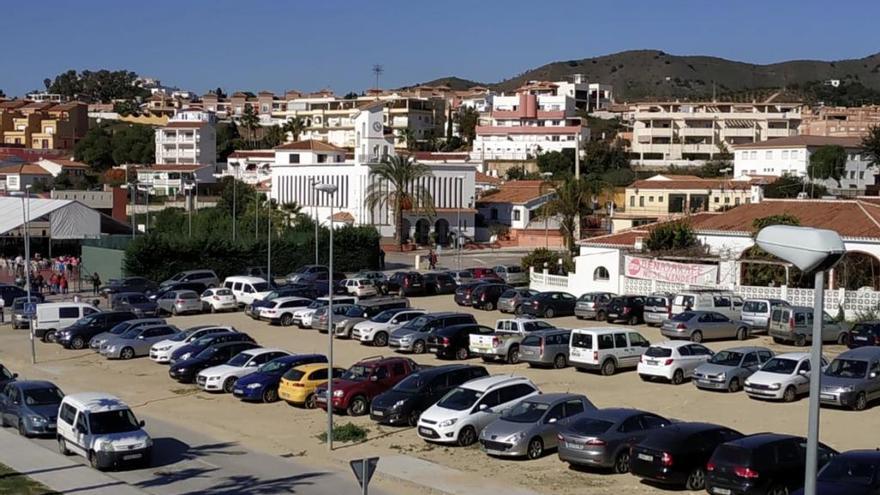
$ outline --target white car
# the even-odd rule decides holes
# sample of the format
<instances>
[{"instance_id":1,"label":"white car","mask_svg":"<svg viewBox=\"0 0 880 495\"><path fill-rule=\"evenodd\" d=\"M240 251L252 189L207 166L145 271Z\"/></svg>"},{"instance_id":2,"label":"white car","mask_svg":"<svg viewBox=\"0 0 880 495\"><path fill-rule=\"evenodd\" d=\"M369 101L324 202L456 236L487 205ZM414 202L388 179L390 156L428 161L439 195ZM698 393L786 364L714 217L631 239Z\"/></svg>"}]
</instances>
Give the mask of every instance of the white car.
<instances>
[{"instance_id":1,"label":"white car","mask_svg":"<svg viewBox=\"0 0 880 495\"><path fill-rule=\"evenodd\" d=\"M809 392L809 378L811 366L809 353L788 353L775 356L764 364L744 382L744 390L751 398L762 399L782 400L786 402L793 402L799 396ZM827 360L823 357L821 363L823 369L827 364Z\"/></svg>"},{"instance_id":2,"label":"white car","mask_svg":"<svg viewBox=\"0 0 880 495\"><path fill-rule=\"evenodd\" d=\"M352 339L359 341L364 344L371 343L376 346L383 346L387 345L389 335L395 330L407 322L428 312L424 310L399 309L401 308L382 311L371 319L357 323L352 329Z\"/></svg>"},{"instance_id":3,"label":"white car","mask_svg":"<svg viewBox=\"0 0 880 495\"><path fill-rule=\"evenodd\" d=\"M171 338L163 340L152 345L149 356L152 361L162 364L170 363L172 353L176 350L196 340L201 337L215 333L232 332L238 331L234 327L229 326L203 325L193 327L186 330L175 335Z\"/></svg>"},{"instance_id":4,"label":"white car","mask_svg":"<svg viewBox=\"0 0 880 495\"><path fill-rule=\"evenodd\" d=\"M219 287L221 288L210 288L204 291L200 297L204 311L213 313L223 311L234 311L238 309L237 301L231 290L227 288Z\"/></svg>"},{"instance_id":5,"label":"white car","mask_svg":"<svg viewBox=\"0 0 880 495\"><path fill-rule=\"evenodd\" d=\"M313 301L307 298L295 296L287 296L285 297L279 297L268 302L269 306L260 306L256 308L256 315L258 319L269 322L272 324L280 324L283 326L290 326L293 320L293 313L298 310L308 307Z\"/></svg>"},{"instance_id":6,"label":"white car","mask_svg":"<svg viewBox=\"0 0 880 495\"><path fill-rule=\"evenodd\" d=\"M277 358L290 355L286 350L269 348L256 348L243 351L232 358L226 364L210 367L200 372L196 378L197 385L205 391L232 393L237 380L254 372L262 365Z\"/></svg>"},{"instance_id":7,"label":"white car","mask_svg":"<svg viewBox=\"0 0 880 495\"><path fill-rule=\"evenodd\" d=\"M316 310L327 305L328 301L328 297L321 297L316 299L309 305L303 308L297 309L293 312L290 324L296 325L300 328L311 328L313 315ZM358 297L352 296L333 296L334 305L339 304L354 304L358 302Z\"/></svg>"},{"instance_id":8,"label":"white car","mask_svg":"<svg viewBox=\"0 0 880 495\"><path fill-rule=\"evenodd\" d=\"M665 379L676 385L683 383L685 379L692 377L696 368L705 363L714 355L713 351L700 344L677 340L672 340L655 344L650 346L641 357L637 367L638 374L644 380L659 378Z\"/></svg>"},{"instance_id":9,"label":"white car","mask_svg":"<svg viewBox=\"0 0 880 495\"><path fill-rule=\"evenodd\" d=\"M420 415L417 425L417 435L426 441L467 446L476 442L482 429L523 399L541 393L536 385L527 378L509 375L495 375L469 381L446 394L441 400Z\"/></svg>"},{"instance_id":10,"label":"white car","mask_svg":"<svg viewBox=\"0 0 880 495\"><path fill-rule=\"evenodd\" d=\"M365 278L353 278L341 281L340 285L344 286L349 294L361 297L375 296L379 294L379 290L378 289L372 280Z\"/></svg>"}]
</instances>

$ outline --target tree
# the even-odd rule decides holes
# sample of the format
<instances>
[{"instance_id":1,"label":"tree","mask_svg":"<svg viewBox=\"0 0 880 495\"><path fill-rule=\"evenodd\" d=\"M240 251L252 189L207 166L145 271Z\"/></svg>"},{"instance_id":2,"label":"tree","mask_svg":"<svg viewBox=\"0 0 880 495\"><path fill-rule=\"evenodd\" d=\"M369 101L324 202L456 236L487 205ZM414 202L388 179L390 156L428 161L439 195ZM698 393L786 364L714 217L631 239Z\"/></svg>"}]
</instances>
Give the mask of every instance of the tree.
<instances>
[{"instance_id":1,"label":"tree","mask_svg":"<svg viewBox=\"0 0 880 495\"><path fill-rule=\"evenodd\" d=\"M807 169L808 175L813 181L820 179L824 180L833 179L840 187L840 179L844 176L847 159L847 155L846 151L842 146L836 145L826 145L815 151L810 157L810 162Z\"/></svg>"},{"instance_id":2,"label":"tree","mask_svg":"<svg viewBox=\"0 0 880 495\"><path fill-rule=\"evenodd\" d=\"M471 145L475 139L476 135L476 128L479 122L479 113L474 108L467 106L462 106L458 111L454 118L458 125L458 133L467 144Z\"/></svg>"},{"instance_id":3,"label":"tree","mask_svg":"<svg viewBox=\"0 0 880 495\"><path fill-rule=\"evenodd\" d=\"M708 161L701 166L694 172L698 177L705 178L714 178L725 177L728 172L723 170L728 169L733 170L733 164L728 161L722 160L711 160L713 161Z\"/></svg>"},{"instance_id":4,"label":"tree","mask_svg":"<svg viewBox=\"0 0 880 495\"><path fill-rule=\"evenodd\" d=\"M415 132L411 129L407 127L399 131L397 137L398 141L404 143L407 150L414 150L416 147L416 139Z\"/></svg>"},{"instance_id":5,"label":"tree","mask_svg":"<svg viewBox=\"0 0 880 495\"><path fill-rule=\"evenodd\" d=\"M755 235L764 228L770 226L777 225L800 226L800 221L798 217L787 213L775 215L753 219L752 225Z\"/></svg>"},{"instance_id":6,"label":"tree","mask_svg":"<svg viewBox=\"0 0 880 495\"><path fill-rule=\"evenodd\" d=\"M275 125L268 128L265 133L263 138L263 142L267 148L273 148L284 143L286 140L286 132L281 125Z\"/></svg>"},{"instance_id":7,"label":"tree","mask_svg":"<svg viewBox=\"0 0 880 495\"><path fill-rule=\"evenodd\" d=\"M683 250L697 246L699 243L693 229L686 220L680 220L661 223L651 229L648 236L645 240L645 246L649 251L656 252Z\"/></svg>"},{"instance_id":8,"label":"tree","mask_svg":"<svg viewBox=\"0 0 880 495\"><path fill-rule=\"evenodd\" d=\"M217 87L214 91L214 94L219 98L225 98L226 96L221 87Z\"/></svg>"},{"instance_id":9,"label":"tree","mask_svg":"<svg viewBox=\"0 0 880 495\"><path fill-rule=\"evenodd\" d=\"M562 151L553 151L542 153L537 156L537 165L541 173L551 173L554 179L564 179L572 176L574 169L574 149L566 149Z\"/></svg>"},{"instance_id":10,"label":"tree","mask_svg":"<svg viewBox=\"0 0 880 495\"><path fill-rule=\"evenodd\" d=\"M290 202L288 203L284 203L280 205L281 212L282 210L286 216L286 226L291 227L299 222L303 215L301 211L302 209L301 205L295 202Z\"/></svg>"},{"instance_id":11,"label":"tree","mask_svg":"<svg viewBox=\"0 0 880 495\"><path fill-rule=\"evenodd\" d=\"M113 107L113 111L123 116L135 115L135 116L140 114L140 108L139 104L135 101L129 100L122 100L114 103Z\"/></svg>"},{"instance_id":12,"label":"tree","mask_svg":"<svg viewBox=\"0 0 880 495\"><path fill-rule=\"evenodd\" d=\"M750 263L746 261L742 262L742 280L744 285L756 285L765 286L774 284L781 285L786 284L786 275L785 262L763 250L755 244L740 257L744 260L752 260L773 262L777 264L759 263ZM800 221L796 216L786 213L757 218L752 222L753 236L757 236L758 232L765 227L773 225L783 225L800 226ZM788 283L794 286L808 287L810 282L796 267L790 266L788 272L789 278Z\"/></svg>"},{"instance_id":13,"label":"tree","mask_svg":"<svg viewBox=\"0 0 880 495\"><path fill-rule=\"evenodd\" d=\"M231 216L233 211L233 204L238 216L241 216L243 211L245 211L250 203L254 201L256 194L255 187L229 176L225 176L220 181L221 186L220 195L217 200L217 208L226 214Z\"/></svg>"},{"instance_id":14,"label":"tree","mask_svg":"<svg viewBox=\"0 0 880 495\"><path fill-rule=\"evenodd\" d=\"M359 95L355 92L349 92L345 94L344 99L349 100L353 99L357 99Z\"/></svg>"},{"instance_id":15,"label":"tree","mask_svg":"<svg viewBox=\"0 0 880 495\"><path fill-rule=\"evenodd\" d=\"M384 159L370 171L371 182L367 189L365 200L365 205L372 210L384 205L393 212L393 218L395 229L395 241L401 246L405 237L403 231L403 217L404 211L420 211L430 215L434 214L433 199L428 189L418 183L421 179L433 176L430 168L414 160L410 156L396 155Z\"/></svg>"},{"instance_id":16,"label":"tree","mask_svg":"<svg viewBox=\"0 0 880 495\"><path fill-rule=\"evenodd\" d=\"M247 130L248 138L250 140L252 148L256 143L256 129L258 129L260 125L259 117L254 109L252 105L245 105L244 110L239 120L241 125Z\"/></svg>"},{"instance_id":17,"label":"tree","mask_svg":"<svg viewBox=\"0 0 880 495\"><path fill-rule=\"evenodd\" d=\"M305 122L302 118L298 117L294 117L283 124L282 128L286 133L290 133L293 141L299 141L300 136L306 127Z\"/></svg>"},{"instance_id":18,"label":"tree","mask_svg":"<svg viewBox=\"0 0 880 495\"><path fill-rule=\"evenodd\" d=\"M589 141L583 145L584 157L582 165L582 171L589 173L597 173L601 174L611 170L627 169L631 169L631 165L627 153L621 146L604 141Z\"/></svg>"},{"instance_id":19,"label":"tree","mask_svg":"<svg viewBox=\"0 0 880 495\"><path fill-rule=\"evenodd\" d=\"M880 166L880 125L876 126L872 126L862 140L862 146L873 166Z\"/></svg>"},{"instance_id":20,"label":"tree","mask_svg":"<svg viewBox=\"0 0 880 495\"><path fill-rule=\"evenodd\" d=\"M784 175L778 178L773 182L764 186L764 196L767 198L795 198L802 192L806 192L811 198L818 198L828 194L827 190L823 185L819 184L812 185L810 188L806 188L806 183L802 178L790 175Z\"/></svg>"},{"instance_id":21,"label":"tree","mask_svg":"<svg viewBox=\"0 0 880 495\"><path fill-rule=\"evenodd\" d=\"M569 251L573 251L575 241L574 237L577 230L577 219L592 214L592 194L589 187L584 181L576 178L567 178L555 191L555 196L544 205L542 216L555 216L559 218L560 230L566 240L566 245Z\"/></svg>"},{"instance_id":22,"label":"tree","mask_svg":"<svg viewBox=\"0 0 880 495\"><path fill-rule=\"evenodd\" d=\"M155 160L155 130L150 126L144 125L133 124L122 128L113 133L111 141L112 149L112 157L115 164L134 163L153 163Z\"/></svg>"},{"instance_id":23,"label":"tree","mask_svg":"<svg viewBox=\"0 0 880 495\"><path fill-rule=\"evenodd\" d=\"M523 270L528 271L529 267L533 267L536 272L541 272L546 264L549 274L558 275L573 272L575 268L573 260L570 253L559 251L559 252L550 250L543 247L539 247L523 257L521 260L521 266ZM563 273L559 269L560 267L558 262L560 258L563 260L562 267Z\"/></svg>"},{"instance_id":24,"label":"tree","mask_svg":"<svg viewBox=\"0 0 880 495\"><path fill-rule=\"evenodd\" d=\"M237 126L233 120L227 123L223 122L217 124L216 133L216 146L218 161L225 161L228 157L237 147L237 145L240 141L240 135Z\"/></svg>"},{"instance_id":25,"label":"tree","mask_svg":"<svg viewBox=\"0 0 880 495\"><path fill-rule=\"evenodd\" d=\"M84 137L74 146L74 158L90 165L94 171L102 171L112 167L115 163L113 157L112 137L106 126L99 125L89 129Z\"/></svg>"},{"instance_id":26,"label":"tree","mask_svg":"<svg viewBox=\"0 0 880 495\"><path fill-rule=\"evenodd\" d=\"M57 93L68 99L75 99L91 103L109 103L119 100L131 101L148 96L149 92L138 83L138 75L134 72L124 70L112 71L103 69L98 71L91 71L85 70L78 73L74 70L69 70L57 75L53 80L45 79L44 84L48 92Z\"/></svg>"},{"instance_id":27,"label":"tree","mask_svg":"<svg viewBox=\"0 0 880 495\"><path fill-rule=\"evenodd\" d=\"M605 119L586 115L586 111L582 113L590 129L591 138L594 140L601 140L609 143L614 141L618 133L625 129L619 118Z\"/></svg>"}]
</instances>

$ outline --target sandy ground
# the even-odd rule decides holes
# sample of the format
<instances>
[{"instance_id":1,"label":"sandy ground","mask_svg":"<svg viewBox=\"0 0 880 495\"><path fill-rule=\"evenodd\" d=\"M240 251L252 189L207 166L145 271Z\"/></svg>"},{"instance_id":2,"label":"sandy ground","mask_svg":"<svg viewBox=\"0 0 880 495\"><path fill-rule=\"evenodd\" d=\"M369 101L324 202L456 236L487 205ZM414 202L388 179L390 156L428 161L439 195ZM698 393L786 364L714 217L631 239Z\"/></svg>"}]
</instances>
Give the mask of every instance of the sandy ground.
<instances>
[{"instance_id":1,"label":"sandy ground","mask_svg":"<svg viewBox=\"0 0 880 495\"><path fill-rule=\"evenodd\" d=\"M296 457L299 461L341 468L347 460L368 455L408 454L457 469L545 493L562 495L582 493L587 486L593 494L662 492L628 475L614 475L603 472L571 470L552 453L537 461L500 460L487 457L477 447L461 448L430 445L419 439L411 428L378 427L366 417L340 419L369 427L369 440L363 444L340 447L331 454L315 436L325 429L326 415L321 411L295 409L282 402L271 404L245 404L229 396L199 392L193 385L181 385L167 378L167 368L143 358L127 361L107 361L90 351L67 351L56 345L37 343L38 368L30 368L27 333L4 327L0 331L0 362L25 376L50 378L68 392L94 390L113 392L135 407L137 412L179 423L225 441L238 441L254 449L280 455ZM689 383L679 386L663 383L645 383L631 370L609 377L567 369L561 370L532 369L525 365L486 364L491 373L514 373L530 377L544 392L583 392L599 407L623 406L645 409L674 419L707 421L726 425L746 433L769 431L806 435L807 401L803 399L790 404L763 402L748 399L743 393L728 394L699 391ZM276 327L238 314L179 316L169 320L181 328L207 323L231 324L255 337L260 344L300 352L326 352L327 337L315 331ZM822 409L821 440L839 450L877 447L875 437L865 437L865 432L880 430L880 416L875 409L859 413L841 410ZM348 366L360 358L389 352L350 341L335 341L336 364ZM414 306L432 310L460 310L448 295L411 300ZM599 325L568 317L552 320L558 326L572 328ZM503 315L497 312L474 311L481 324L492 325ZM777 352L795 349L774 344L766 337L751 338L748 344L765 345ZM399 493L416 493L415 488L384 481L381 487ZM656 329L641 326L640 330L652 343L664 340ZM737 341L707 343L714 350L735 346ZM412 356L420 363L433 364L439 362L431 355ZM844 350L839 346L827 346L825 353L829 358Z\"/></svg>"}]
</instances>

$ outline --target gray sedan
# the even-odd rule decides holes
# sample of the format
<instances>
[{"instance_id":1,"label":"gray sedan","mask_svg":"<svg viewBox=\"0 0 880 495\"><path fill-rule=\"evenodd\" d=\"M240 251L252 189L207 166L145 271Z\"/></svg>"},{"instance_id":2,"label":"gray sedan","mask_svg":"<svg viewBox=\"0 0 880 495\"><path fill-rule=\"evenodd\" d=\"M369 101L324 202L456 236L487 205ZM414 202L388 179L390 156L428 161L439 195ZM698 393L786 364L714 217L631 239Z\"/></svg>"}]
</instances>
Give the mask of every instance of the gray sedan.
<instances>
[{"instance_id":1,"label":"gray sedan","mask_svg":"<svg viewBox=\"0 0 880 495\"><path fill-rule=\"evenodd\" d=\"M880 398L880 347L867 346L852 349L841 354L824 370L821 385L820 400L822 404L847 407L858 411L866 409L869 403L874 400Z\"/></svg>"},{"instance_id":2,"label":"gray sedan","mask_svg":"<svg viewBox=\"0 0 880 495\"><path fill-rule=\"evenodd\" d=\"M514 406L508 413L491 423L481 431L479 440L483 451L492 456L526 457L530 459L536 459L542 456L546 450L555 448L557 444L557 431L559 423L565 419L596 408L585 396L577 394L561 393L553 393L530 397Z\"/></svg>"},{"instance_id":3,"label":"gray sedan","mask_svg":"<svg viewBox=\"0 0 880 495\"><path fill-rule=\"evenodd\" d=\"M511 288L502 293L497 304L497 309L503 313L513 313L518 315L522 315L522 304L531 297L538 293L538 291L526 288Z\"/></svg>"},{"instance_id":4,"label":"gray sedan","mask_svg":"<svg viewBox=\"0 0 880 495\"><path fill-rule=\"evenodd\" d=\"M169 325L156 325L154 326L146 326L132 329L121 335L107 340L101 347L99 351L101 355L109 359L130 359L139 356L148 356L153 344L171 337L180 332L176 327Z\"/></svg>"},{"instance_id":5,"label":"gray sedan","mask_svg":"<svg viewBox=\"0 0 880 495\"><path fill-rule=\"evenodd\" d=\"M164 294L156 301L159 313L171 314L175 315L189 313L200 313L202 310L202 302L200 299L199 294L191 290L176 290L169 291Z\"/></svg>"},{"instance_id":6,"label":"gray sedan","mask_svg":"<svg viewBox=\"0 0 880 495\"><path fill-rule=\"evenodd\" d=\"M700 365L694 371L692 382L698 389L715 390L722 390L730 392L740 391L746 379L759 369L759 367L773 357L773 352L763 347L735 347L720 351L711 357L708 362Z\"/></svg>"},{"instance_id":7,"label":"gray sedan","mask_svg":"<svg viewBox=\"0 0 880 495\"><path fill-rule=\"evenodd\" d=\"M672 339L687 339L698 343L708 339L718 339L735 338L739 340L748 339L750 327L748 323L738 320L732 320L723 314L712 311L684 311L663 322L661 326L661 334Z\"/></svg>"}]
</instances>

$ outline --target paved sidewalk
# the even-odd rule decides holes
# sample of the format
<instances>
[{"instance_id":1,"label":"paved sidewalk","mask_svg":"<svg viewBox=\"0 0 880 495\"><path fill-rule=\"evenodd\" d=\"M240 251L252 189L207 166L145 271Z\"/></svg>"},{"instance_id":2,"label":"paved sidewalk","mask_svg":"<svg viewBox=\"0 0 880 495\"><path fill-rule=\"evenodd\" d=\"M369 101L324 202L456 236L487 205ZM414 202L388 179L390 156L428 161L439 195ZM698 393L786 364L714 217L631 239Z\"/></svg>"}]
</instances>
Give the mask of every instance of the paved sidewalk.
<instances>
[{"instance_id":1,"label":"paved sidewalk","mask_svg":"<svg viewBox=\"0 0 880 495\"><path fill-rule=\"evenodd\" d=\"M14 470L35 480L60 493L74 493L78 495L142 495L146 493L140 490L80 463L73 457L69 458L40 446L8 430L0 430L0 462Z\"/></svg>"},{"instance_id":2,"label":"paved sidewalk","mask_svg":"<svg viewBox=\"0 0 880 495\"><path fill-rule=\"evenodd\" d=\"M446 495L484 495L488 493L502 493L506 495L540 495L536 492L523 488L512 487L494 483L472 473L468 473L410 456L396 455L381 457L377 467L377 473L381 476L415 484L428 489L436 493Z\"/></svg>"}]
</instances>

